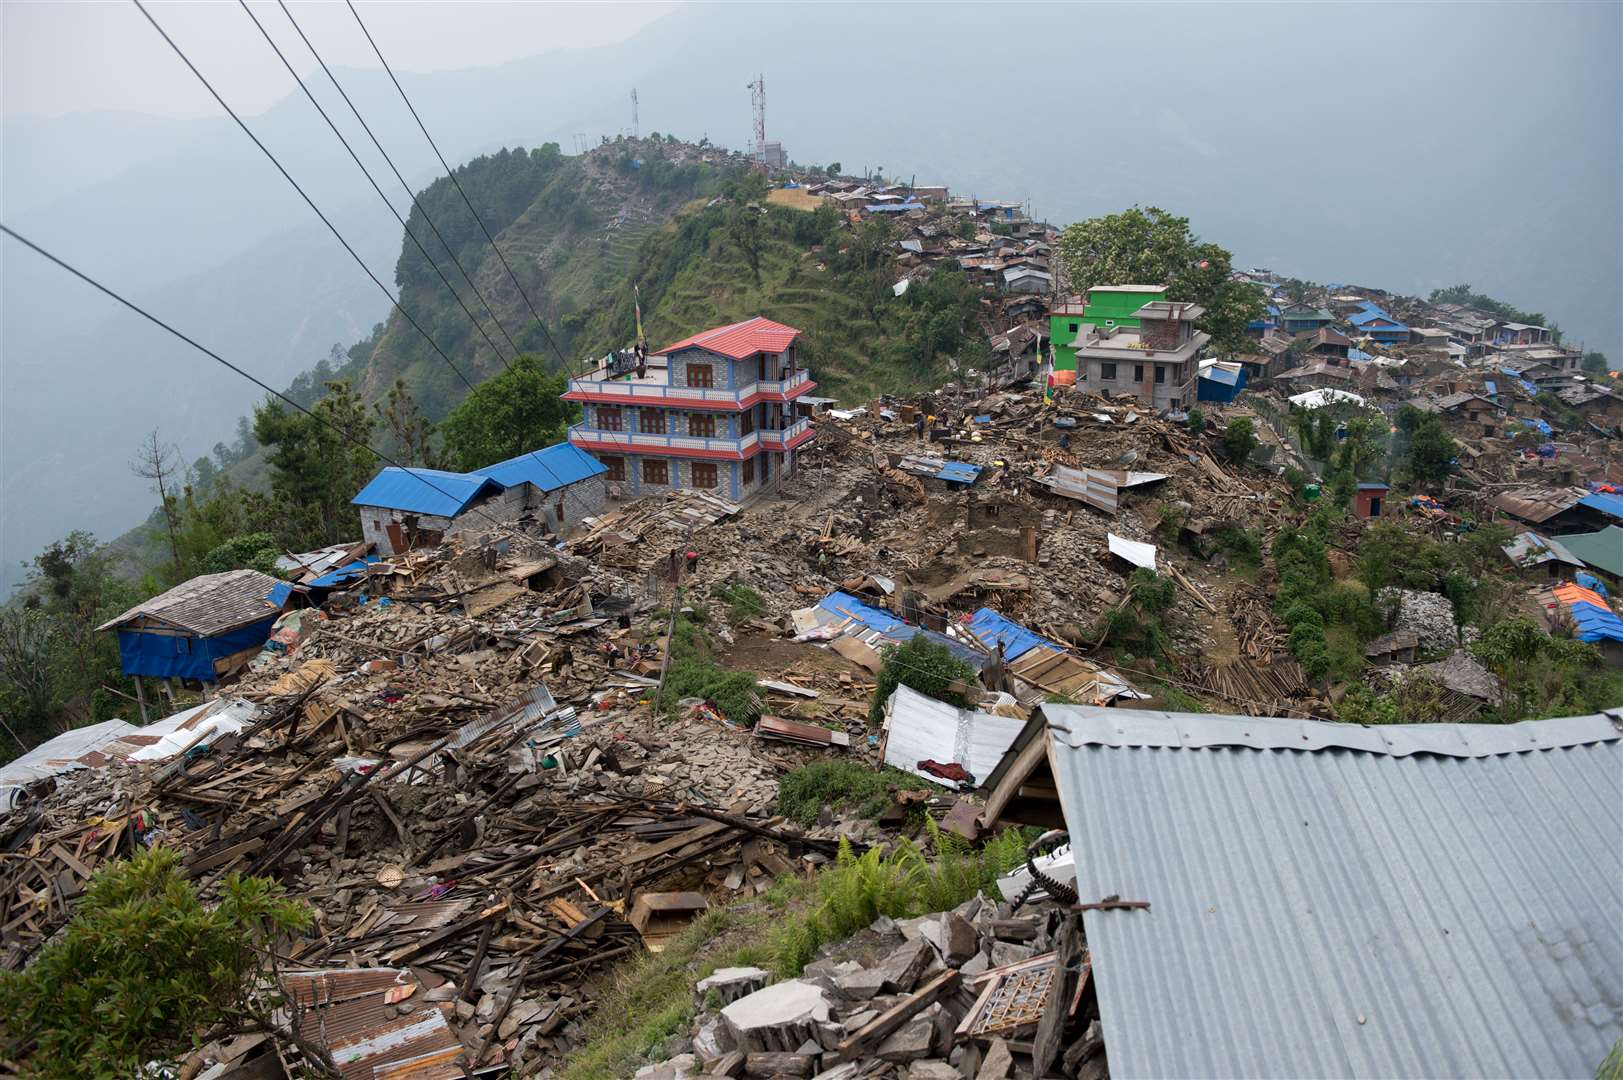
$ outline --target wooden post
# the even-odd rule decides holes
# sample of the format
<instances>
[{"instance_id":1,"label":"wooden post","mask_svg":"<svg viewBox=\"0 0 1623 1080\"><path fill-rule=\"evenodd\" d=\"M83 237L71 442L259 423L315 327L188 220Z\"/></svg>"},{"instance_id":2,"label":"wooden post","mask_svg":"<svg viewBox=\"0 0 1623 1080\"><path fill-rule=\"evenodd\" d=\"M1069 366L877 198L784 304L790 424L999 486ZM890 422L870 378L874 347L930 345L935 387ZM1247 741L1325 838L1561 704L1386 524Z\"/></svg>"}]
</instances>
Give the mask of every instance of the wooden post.
<instances>
[{"instance_id":1,"label":"wooden post","mask_svg":"<svg viewBox=\"0 0 1623 1080\"><path fill-rule=\"evenodd\" d=\"M1033 563L1037 562L1038 532L1036 526L1023 526L1021 531L1022 549L1022 554L1025 561Z\"/></svg>"},{"instance_id":2,"label":"wooden post","mask_svg":"<svg viewBox=\"0 0 1623 1080\"><path fill-rule=\"evenodd\" d=\"M143 725L148 723L147 707L145 699L143 684L142 679L139 675L133 677L136 689L138 707Z\"/></svg>"}]
</instances>

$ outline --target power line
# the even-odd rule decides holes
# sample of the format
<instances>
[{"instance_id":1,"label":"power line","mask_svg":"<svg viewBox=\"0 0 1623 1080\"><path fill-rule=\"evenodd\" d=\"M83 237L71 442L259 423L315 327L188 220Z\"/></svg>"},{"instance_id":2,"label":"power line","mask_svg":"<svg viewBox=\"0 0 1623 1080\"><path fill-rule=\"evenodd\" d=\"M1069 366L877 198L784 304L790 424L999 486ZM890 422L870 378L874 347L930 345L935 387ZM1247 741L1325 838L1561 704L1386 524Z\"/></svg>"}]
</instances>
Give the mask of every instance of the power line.
<instances>
[{"instance_id":1,"label":"power line","mask_svg":"<svg viewBox=\"0 0 1623 1080\"><path fill-rule=\"evenodd\" d=\"M475 220L538 324L563 369L567 372L569 364L549 332L545 322L520 282L451 168L427 129L358 13L352 0L346 0L347 5L413 117Z\"/></svg>"},{"instance_id":2,"label":"power line","mask_svg":"<svg viewBox=\"0 0 1623 1080\"><path fill-rule=\"evenodd\" d=\"M294 188L329 229L350 255L408 322L472 391L473 384L449 357L405 309L383 283L379 280L349 243L274 155L235 112L150 13L140 0L132 0L137 7L221 106Z\"/></svg>"},{"instance_id":3,"label":"power line","mask_svg":"<svg viewBox=\"0 0 1623 1080\"><path fill-rule=\"evenodd\" d=\"M468 284L495 325L516 355L521 351L501 323L492 306L484 296L437 227L413 190L338 80L297 22L284 0L279 0L279 4L292 25L380 153L411 200Z\"/></svg>"},{"instance_id":4,"label":"power line","mask_svg":"<svg viewBox=\"0 0 1623 1080\"><path fill-rule=\"evenodd\" d=\"M353 434L295 401L132 301L0 222L0 231L9 236L82 281L171 334L298 411L325 426L347 441L365 450L383 462L400 469L454 502L461 501L411 467L403 465L357 438ZM469 508L499 527L508 527L508 523L501 522L475 506Z\"/></svg>"},{"instance_id":5,"label":"power line","mask_svg":"<svg viewBox=\"0 0 1623 1080\"><path fill-rule=\"evenodd\" d=\"M315 108L344 147L385 205L400 224L408 237L427 261L472 323L499 359L506 363L499 348L410 229L406 221L392 204L344 136L314 96L244 0L239 0L241 6Z\"/></svg>"}]
</instances>

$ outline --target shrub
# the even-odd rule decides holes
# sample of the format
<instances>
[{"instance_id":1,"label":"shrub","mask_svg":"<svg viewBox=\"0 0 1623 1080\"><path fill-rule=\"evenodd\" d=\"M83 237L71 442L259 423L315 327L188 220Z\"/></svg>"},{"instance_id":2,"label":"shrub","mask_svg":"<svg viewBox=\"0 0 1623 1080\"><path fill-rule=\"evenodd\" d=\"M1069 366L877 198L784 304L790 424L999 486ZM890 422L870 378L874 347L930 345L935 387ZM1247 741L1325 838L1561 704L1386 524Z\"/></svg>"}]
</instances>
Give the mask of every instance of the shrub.
<instances>
[{"instance_id":1,"label":"shrub","mask_svg":"<svg viewBox=\"0 0 1623 1080\"><path fill-rule=\"evenodd\" d=\"M748 585L734 582L724 582L712 588L711 593L714 597L728 605L734 622L740 622L761 615L766 609L765 601L759 593Z\"/></svg>"},{"instance_id":2,"label":"shrub","mask_svg":"<svg viewBox=\"0 0 1623 1080\"><path fill-rule=\"evenodd\" d=\"M956 681L973 684L978 676L976 670L966 662L957 658L945 647L919 633L900 646L887 646L882 653L882 664L870 707L869 722L874 725L881 721L885 704L898 685L903 685L934 698L962 708L968 705L964 695L951 689L951 684Z\"/></svg>"},{"instance_id":3,"label":"shrub","mask_svg":"<svg viewBox=\"0 0 1623 1080\"><path fill-rule=\"evenodd\" d=\"M135 1076L150 1059L170 1057L192 1046L207 1027L252 1013L249 992L263 973L262 956L276 936L310 926L311 917L304 905L284 898L280 886L268 880L231 875L222 883L219 903L207 908L180 872L177 852L155 848L104 868L95 875L62 936L44 948L31 966L19 972L0 972L0 1033L33 1049L30 1065L46 1076Z\"/></svg>"},{"instance_id":4,"label":"shrub","mask_svg":"<svg viewBox=\"0 0 1623 1080\"><path fill-rule=\"evenodd\" d=\"M1207 420L1203 411L1197 406L1190 409L1187 415L1186 425L1189 432L1197 435L1203 432L1207 425Z\"/></svg>"},{"instance_id":5,"label":"shrub","mask_svg":"<svg viewBox=\"0 0 1623 1080\"><path fill-rule=\"evenodd\" d=\"M902 789L925 790L931 786L929 782L917 776L889 767L876 771L857 762L830 760L814 762L789 772L780 779L777 807L779 812L803 825L813 825L821 807L826 804L836 807L855 807L863 817L876 818L893 804L895 792Z\"/></svg>"},{"instance_id":6,"label":"shrub","mask_svg":"<svg viewBox=\"0 0 1623 1080\"><path fill-rule=\"evenodd\" d=\"M976 851L956 836L942 832L932 819L927 824L929 838L938 855L933 865L917 845L903 837L889 856L875 846L858 858L843 838L835 863L818 874L815 906L807 913L780 926L770 940L774 968L781 977L796 976L824 944L843 939L882 916L909 918L951 908L994 886L996 878L1024 861L1025 839L1018 830L1007 830Z\"/></svg>"},{"instance_id":7,"label":"shrub","mask_svg":"<svg viewBox=\"0 0 1623 1080\"><path fill-rule=\"evenodd\" d=\"M670 645L671 662L666 675L661 704L667 713L673 712L683 698L700 698L711 702L730 720L739 723L753 723L761 708L756 689L758 678L754 672L729 670L711 660L705 650L707 643L704 630L693 619L697 612L679 616L673 629Z\"/></svg>"},{"instance_id":8,"label":"shrub","mask_svg":"<svg viewBox=\"0 0 1623 1080\"><path fill-rule=\"evenodd\" d=\"M1244 416L1230 421L1224 431L1223 441L1231 459L1235 464L1243 466L1247 461L1258 443L1252 421Z\"/></svg>"}]
</instances>

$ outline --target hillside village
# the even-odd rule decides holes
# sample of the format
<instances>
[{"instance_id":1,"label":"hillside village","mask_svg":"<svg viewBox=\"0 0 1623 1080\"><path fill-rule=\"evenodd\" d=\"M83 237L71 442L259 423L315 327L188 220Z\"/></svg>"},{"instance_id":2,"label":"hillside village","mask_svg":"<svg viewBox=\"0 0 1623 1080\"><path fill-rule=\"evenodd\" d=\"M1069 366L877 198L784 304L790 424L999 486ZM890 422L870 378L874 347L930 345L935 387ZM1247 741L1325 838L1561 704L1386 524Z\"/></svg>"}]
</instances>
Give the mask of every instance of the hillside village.
<instances>
[{"instance_id":1,"label":"hillside village","mask_svg":"<svg viewBox=\"0 0 1623 1080\"><path fill-rule=\"evenodd\" d=\"M1618 800L1623 787L1623 381L1558 334L1463 288L1427 299L1220 265L1197 253L1159 279L1093 280L1072 239L1014 202L782 164L767 182L706 197L783 229L819 222L797 274L819 275L870 243L901 342L923 342L934 385L857 401L827 393L815 329L772 307L648 339L640 293L576 320L622 335L603 349L585 328L553 395L570 417L561 438L467 468L383 465L353 488L336 543L190 577L98 623L132 688L117 718L66 730L0 767L0 971L28 973L100 878L167 850L174 879L213 898L235 872L275 880L309 909L309 922L276 936L242 1001L257 1025L216 1025L149 1074L199 1080L276 1076L969 1078L1242 1075L1592 1075L1623 1037ZM738 167L737 155L654 139L599 151L681 166ZM54 1049L15 1027L0 1054L18 1068Z\"/></svg>"}]
</instances>

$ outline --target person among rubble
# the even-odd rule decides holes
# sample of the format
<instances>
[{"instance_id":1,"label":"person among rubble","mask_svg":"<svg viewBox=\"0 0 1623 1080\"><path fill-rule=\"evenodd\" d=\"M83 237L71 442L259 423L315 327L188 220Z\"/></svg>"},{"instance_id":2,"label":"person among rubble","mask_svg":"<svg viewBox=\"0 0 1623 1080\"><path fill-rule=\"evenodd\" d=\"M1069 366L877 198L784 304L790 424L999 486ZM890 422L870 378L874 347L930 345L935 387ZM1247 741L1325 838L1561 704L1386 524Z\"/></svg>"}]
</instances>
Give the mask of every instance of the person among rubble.
<instances>
[{"instance_id":1,"label":"person among rubble","mask_svg":"<svg viewBox=\"0 0 1623 1080\"><path fill-rule=\"evenodd\" d=\"M699 556L697 550L688 549L685 556L687 572L690 576L696 572Z\"/></svg>"},{"instance_id":2,"label":"person among rubble","mask_svg":"<svg viewBox=\"0 0 1623 1080\"><path fill-rule=\"evenodd\" d=\"M925 431L926 420L924 414L920 413L915 415L914 425L918 439L923 440Z\"/></svg>"}]
</instances>

